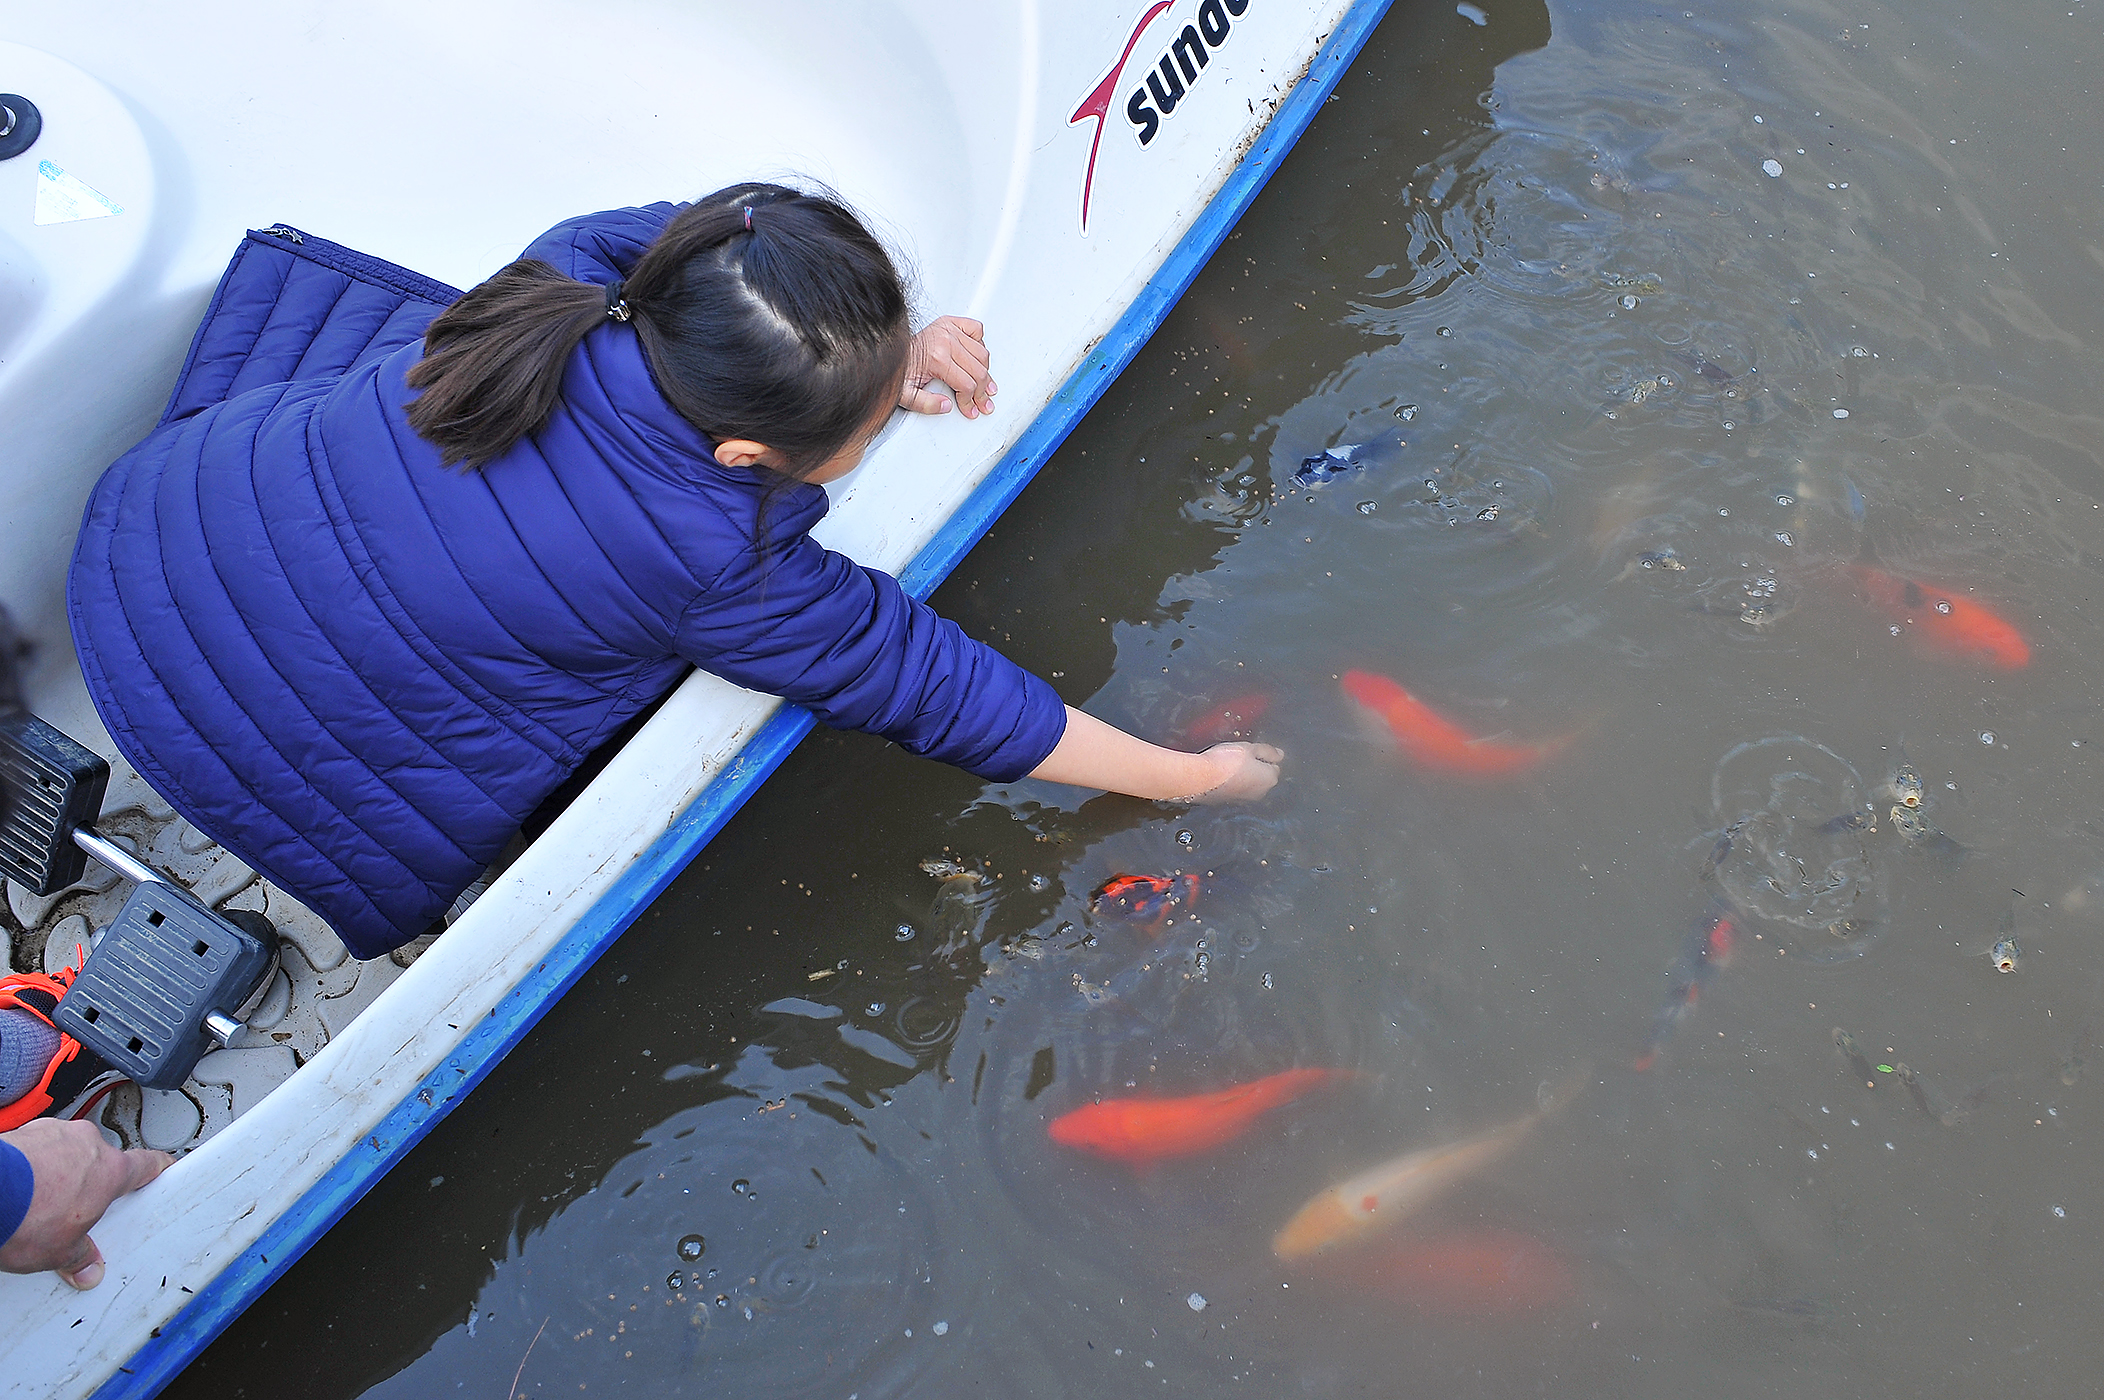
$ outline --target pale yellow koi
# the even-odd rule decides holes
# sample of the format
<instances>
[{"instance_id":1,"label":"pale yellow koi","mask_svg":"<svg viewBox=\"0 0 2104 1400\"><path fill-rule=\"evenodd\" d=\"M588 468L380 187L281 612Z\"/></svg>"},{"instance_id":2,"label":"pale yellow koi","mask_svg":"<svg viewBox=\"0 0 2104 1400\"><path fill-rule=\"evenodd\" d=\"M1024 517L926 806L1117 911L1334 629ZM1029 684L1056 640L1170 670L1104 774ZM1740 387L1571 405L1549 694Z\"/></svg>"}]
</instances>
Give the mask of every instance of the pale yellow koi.
<instances>
[{"instance_id":1,"label":"pale yellow koi","mask_svg":"<svg viewBox=\"0 0 2104 1400\"><path fill-rule=\"evenodd\" d=\"M1575 1096L1591 1076L1589 1069L1574 1073L1559 1089L1543 1091L1540 1108L1495 1129L1457 1142L1412 1151L1352 1176L1322 1191L1306 1203L1274 1236L1274 1255L1282 1261L1301 1258L1391 1228L1457 1184L1487 1169L1523 1142L1544 1118Z\"/></svg>"}]
</instances>

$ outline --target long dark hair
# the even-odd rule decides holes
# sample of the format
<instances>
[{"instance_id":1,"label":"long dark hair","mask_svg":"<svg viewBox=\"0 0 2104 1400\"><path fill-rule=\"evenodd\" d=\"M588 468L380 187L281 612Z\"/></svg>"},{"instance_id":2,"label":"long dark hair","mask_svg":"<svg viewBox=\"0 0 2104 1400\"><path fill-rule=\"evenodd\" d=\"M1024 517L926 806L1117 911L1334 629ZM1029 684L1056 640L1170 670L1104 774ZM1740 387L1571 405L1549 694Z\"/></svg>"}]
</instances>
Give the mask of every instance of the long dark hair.
<instances>
[{"instance_id":1,"label":"long dark hair","mask_svg":"<svg viewBox=\"0 0 2104 1400\"><path fill-rule=\"evenodd\" d=\"M716 441L742 437L776 449L794 477L814 469L846 447L899 392L910 344L907 297L898 268L882 244L838 199L772 184L746 183L705 196L673 219L625 278L622 295L659 390L685 419ZM489 278L440 315L427 329L423 358L405 376L420 392L406 410L413 430L440 449L443 462L478 469L542 426L556 405L566 360L586 334L608 317L606 289L572 280L544 261L521 258Z\"/></svg>"}]
</instances>

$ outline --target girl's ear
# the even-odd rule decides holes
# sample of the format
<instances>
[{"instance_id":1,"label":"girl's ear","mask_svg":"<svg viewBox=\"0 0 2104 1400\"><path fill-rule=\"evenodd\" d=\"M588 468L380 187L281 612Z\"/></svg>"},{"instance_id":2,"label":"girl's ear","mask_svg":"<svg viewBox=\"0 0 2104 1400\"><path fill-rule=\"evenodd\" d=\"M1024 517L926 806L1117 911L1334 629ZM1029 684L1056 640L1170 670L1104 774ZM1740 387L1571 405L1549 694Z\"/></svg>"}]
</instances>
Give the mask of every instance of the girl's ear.
<instances>
[{"instance_id":1,"label":"girl's ear","mask_svg":"<svg viewBox=\"0 0 2104 1400\"><path fill-rule=\"evenodd\" d=\"M773 455L771 449L762 444L747 439L728 439L716 444L714 455L717 461L726 466L744 468L756 466L771 467Z\"/></svg>"}]
</instances>

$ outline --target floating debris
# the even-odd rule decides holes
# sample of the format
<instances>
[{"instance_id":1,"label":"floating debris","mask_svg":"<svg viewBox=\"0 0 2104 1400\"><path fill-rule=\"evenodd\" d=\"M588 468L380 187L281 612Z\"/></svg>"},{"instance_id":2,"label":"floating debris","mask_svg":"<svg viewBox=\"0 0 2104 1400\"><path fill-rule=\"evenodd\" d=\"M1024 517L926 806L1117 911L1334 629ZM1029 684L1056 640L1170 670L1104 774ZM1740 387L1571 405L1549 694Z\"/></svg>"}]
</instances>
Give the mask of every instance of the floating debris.
<instances>
[{"instance_id":1,"label":"floating debris","mask_svg":"<svg viewBox=\"0 0 2104 1400\"><path fill-rule=\"evenodd\" d=\"M1763 161L1761 168L1766 175L1772 178L1779 177L1785 172L1780 162L1771 158Z\"/></svg>"},{"instance_id":2,"label":"floating debris","mask_svg":"<svg viewBox=\"0 0 2104 1400\"><path fill-rule=\"evenodd\" d=\"M1368 450L1373 444L1343 444L1304 459L1293 475L1293 481L1302 487L1313 487L1369 465ZM1406 405L1413 416L1416 407ZM1398 409L1398 417L1404 417L1404 411Z\"/></svg>"}]
</instances>

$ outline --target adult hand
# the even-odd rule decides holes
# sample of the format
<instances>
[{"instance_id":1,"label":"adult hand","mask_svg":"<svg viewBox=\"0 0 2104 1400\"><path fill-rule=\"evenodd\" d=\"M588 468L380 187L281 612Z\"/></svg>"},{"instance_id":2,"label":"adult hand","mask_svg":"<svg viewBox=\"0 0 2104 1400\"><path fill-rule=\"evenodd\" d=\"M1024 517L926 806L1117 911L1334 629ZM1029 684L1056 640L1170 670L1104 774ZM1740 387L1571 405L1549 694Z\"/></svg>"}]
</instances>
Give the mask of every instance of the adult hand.
<instances>
[{"instance_id":1,"label":"adult hand","mask_svg":"<svg viewBox=\"0 0 2104 1400\"><path fill-rule=\"evenodd\" d=\"M968 419L991 412L998 389L990 375L990 356L984 342L984 325L967 317L941 316L913 338L906 377L900 395L899 406L919 413L938 414L950 411L950 401L926 387L937 380L950 388L958 407Z\"/></svg>"},{"instance_id":2,"label":"adult hand","mask_svg":"<svg viewBox=\"0 0 2104 1400\"><path fill-rule=\"evenodd\" d=\"M1213 786L1187 800L1203 803L1246 802L1259 799L1269 793L1279 780L1283 751L1270 744L1246 742L1230 742L1213 745L1200 756L1212 766L1218 780Z\"/></svg>"},{"instance_id":3,"label":"adult hand","mask_svg":"<svg viewBox=\"0 0 2104 1400\"><path fill-rule=\"evenodd\" d=\"M165 1153L140 1149L122 1151L110 1145L91 1122L41 1118L0 1136L28 1158L36 1179L31 1204L19 1228L0 1248L0 1270L19 1274L51 1270L75 1289L89 1290L101 1282L105 1271L102 1255L87 1231L101 1218L114 1199L151 1183L174 1159Z\"/></svg>"}]
</instances>

